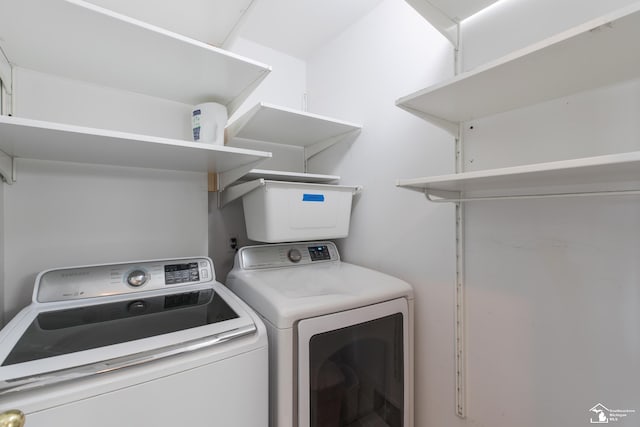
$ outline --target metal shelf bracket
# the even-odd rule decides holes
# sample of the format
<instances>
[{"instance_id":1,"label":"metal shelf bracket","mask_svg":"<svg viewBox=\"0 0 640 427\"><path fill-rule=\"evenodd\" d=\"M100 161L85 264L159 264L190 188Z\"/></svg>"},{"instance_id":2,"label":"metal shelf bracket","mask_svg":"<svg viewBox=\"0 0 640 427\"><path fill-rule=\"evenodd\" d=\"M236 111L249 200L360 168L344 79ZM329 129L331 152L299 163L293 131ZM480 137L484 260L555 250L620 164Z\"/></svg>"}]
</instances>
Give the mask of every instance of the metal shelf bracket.
<instances>
[{"instance_id":1,"label":"metal shelf bracket","mask_svg":"<svg viewBox=\"0 0 640 427\"><path fill-rule=\"evenodd\" d=\"M356 129L351 131L323 140L317 142L304 148L304 154L305 162L322 151L334 145L343 141L347 140L354 141L360 133L362 129Z\"/></svg>"},{"instance_id":2,"label":"metal shelf bracket","mask_svg":"<svg viewBox=\"0 0 640 427\"><path fill-rule=\"evenodd\" d=\"M261 178L254 180L238 184L225 189L219 193L218 200L218 207L220 208L252 191L257 188L261 186L265 185L265 180Z\"/></svg>"},{"instance_id":3,"label":"metal shelf bracket","mask_svg":"<svg viewBox=\"0 0 640 427\"><path fill-rule=\"evenodd\" d=\"M231 184L237 181L262 162L265 159L260 159L258 160L233 169L226 171L217 173L216 185L214 189L210 189L210 191L221 191L227 188Z\"/></svg>"},{"instance_id":4,"label":"metal shelf bracket","mask_svg":"<svg viewBox=\"0 0 640 427\"><path fill-rule=\"evenodd\" d=\"M16 180L15 162L13 158L0 150L0 175L5 183L12 185Z\"/></svg>"},{"instance_id":5,"label":"metal shelf bracket","mask_svg":"<svg viewBox=\"0 0 640 427\"><path fill-rule=\"evenodd\" d=\"M456 415L461 418L466 418L466 336L464 285L465 285L465 208L463 203L457 203L455 207L455 215L456 263L455 304L454 310L455 334L454 338L455 358L455 385L456 389L455 410ZM464 172L464 158L462 125L458 124L455 139L455 167L456 173ZM438 192L440 197L451 197L451 192Z\"/></svg>"}]
</instances>

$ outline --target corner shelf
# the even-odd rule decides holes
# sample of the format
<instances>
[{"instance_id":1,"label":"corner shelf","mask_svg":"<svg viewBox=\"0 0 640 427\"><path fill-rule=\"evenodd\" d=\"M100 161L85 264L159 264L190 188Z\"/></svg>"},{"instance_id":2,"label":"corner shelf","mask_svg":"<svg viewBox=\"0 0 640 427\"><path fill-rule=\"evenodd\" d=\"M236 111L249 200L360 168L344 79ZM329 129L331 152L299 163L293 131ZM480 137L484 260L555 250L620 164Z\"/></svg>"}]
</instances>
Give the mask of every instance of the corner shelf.
<instances>
[{"instance_id":1,"label":"corner shelf","mask_svg":"<svg viewBox=\"0 0 640 427\"><path fill-rule=\"evenodd\" d=\"M363 128L359 125L315 114L295 110L265 103L259 103L227 126L227 143L232 146L235 138L240 139L278 144L285 146L300 147L304 149L304 168L306 171L306 161L320 152L340 142L356 137ZM253 169L241 180L253 182L260 179L310 183L335 183L340 180L340 176L257 169ZM221 207L240 197L252 188L250 184L243 182L223 192L218 200Z\"/></svg>"},{"instance_id":2,"label":"corner shelf","mask_svg":"<svg viewBox=\"0 0 640 427\"><path fill-rule=\"evenodd\" d=\"M397 186L425 193L430 200L435 201L452 202L509 198L531 198L576 195L601 194L640 194L640 151L624 153L503 168L413 179L397 179ZM572 192L566 194L567 189Z\"/></svg>"},{"instance_id":3,"label":"corner shelf","mask_svg":"<svg viewBox=\"0 0 640 427\"><path fill-rule=\"evenodd\" d=\"M250 110L227 126L227 135L230 146L235 138L240 138L300 147L304 147L306 160L331 146L357 134L363 128L359 125L319 115L294 110L265 103L259 103Z\"/></svg>"},{"instance_id":4,"label":"corner shelf","mask_svg":"<svg viewBox=\"0 0 640 427\"><path fill-rule=\"evenodd\" d=\"M271 153L237 148L196 143L186 141L55 123L5 116L0 116L0 165L5 179L9 182L15 180L14 158L23 158L145 168L213 173L216 179L217 189L223 189L244 175L263 160L271 157Z\"/></svg>"},{"instance_id":5,"label":"corner shelf","mask_svg":"<svg viewBox=\"0 0 640 427\"><path fill-rule=\"evenodd\" d=\"M5 0L0 15L0 46L12 65L73 79L194 105L202 102L213 101L226 105L229 113L233 113L270 71L269 67L218 48L79 0Z\"/></svg>"},{"instance_id":6,"label":"corner shelf","mask_svg":"<svg viewBox=\"0 0 640 427\"><path fill-rule=\"evenodd\" d=\"M522 107L635 78L640 75L640 55L634 54L636 40L640 40L640 2L593 20L470 71L460 74L446 82L419 91L396 100L397 106L448 130L456 135L459 123Z\"/></svg>"}]
</instances>

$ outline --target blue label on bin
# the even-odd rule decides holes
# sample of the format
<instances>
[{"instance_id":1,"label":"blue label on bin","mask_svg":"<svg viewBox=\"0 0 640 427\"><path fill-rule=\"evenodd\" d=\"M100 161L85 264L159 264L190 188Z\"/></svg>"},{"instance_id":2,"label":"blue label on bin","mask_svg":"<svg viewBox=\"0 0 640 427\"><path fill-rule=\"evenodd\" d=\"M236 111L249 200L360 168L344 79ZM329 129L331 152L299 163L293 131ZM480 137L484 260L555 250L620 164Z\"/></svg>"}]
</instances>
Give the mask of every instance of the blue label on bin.
<instances>
[{"instance_id":1,"label":"blue label on bin","mask_svg":"<svg viewBox=\"0 0 640 427\"><path fill-rule=\"evenodd\" d=\"M302 202L324 202L325 200L324 195L322 194L303 194Z\"/></svg>"}]
</instances>

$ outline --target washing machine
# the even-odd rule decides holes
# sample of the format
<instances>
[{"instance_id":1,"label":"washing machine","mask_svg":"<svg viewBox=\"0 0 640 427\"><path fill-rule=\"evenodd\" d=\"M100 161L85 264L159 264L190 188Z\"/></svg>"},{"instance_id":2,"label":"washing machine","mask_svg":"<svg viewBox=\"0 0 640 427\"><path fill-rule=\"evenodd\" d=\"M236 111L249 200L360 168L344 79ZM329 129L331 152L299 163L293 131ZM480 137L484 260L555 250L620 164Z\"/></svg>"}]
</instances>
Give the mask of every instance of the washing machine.
<instances>
[{"instance_id":1,"label":"washing machine","mask_svg":"<svg viewBox=\"0 0 640 427\"><path fill-rule=\"evenodd\" d=\"M413 427L413 292L411 286L400 279L366 268L341 261L337 248L332 242L322 242L277 244L242 247L236 255L234 268L227 277L226 285L258 313L266 325L270 344L270 426L275 427L307 427L366 426Z\"/></svg>"},{"instance_id":2,"label":"washing machine","mask_svg":"<svg viewBox=\"0 0 640 427\"><path fill-rule=\"evenodd\" d=\"M205 257L196 257L86 266L48 270L37 275L31 304L16 315L0 332L0 424L19 426L24 413L27 427L91 427L135 426L172 427L178 425L252 427L268 425L268 343L265 327L259 317L243 302L216 280L212 261Z\"/></svg>"}]
</instances>

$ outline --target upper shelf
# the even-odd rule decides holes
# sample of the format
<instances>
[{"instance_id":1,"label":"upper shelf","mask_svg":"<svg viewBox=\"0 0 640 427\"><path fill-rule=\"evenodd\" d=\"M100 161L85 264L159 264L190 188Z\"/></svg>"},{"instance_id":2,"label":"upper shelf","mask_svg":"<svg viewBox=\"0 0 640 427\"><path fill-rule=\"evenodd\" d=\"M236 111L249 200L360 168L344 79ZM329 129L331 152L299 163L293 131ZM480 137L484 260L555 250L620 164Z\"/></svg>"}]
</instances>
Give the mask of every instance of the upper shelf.
<instances>
[{"instance_id":1,"label":"upper shelf","mask_svg":"<svg viewBox=\"0 0 640 427\"><path fill-rule=\"evenodd\" d=\"M533 197L540 194L547 195L560 194L571 187L573 192L579 190L585 193L597 191L610 191L610 186L614 185L619 190L628 191L630 186L636 191L640 190L640 151L536 164L446 175L412 179L399 179L395 185L423 192L430 196L441 198L445 201L456 201L460 198L480 198L503 197L504 195Z\"/></svg>"},{"instance_id":2,"label":"upper shelf","mask_svg":"<svg viewBox=\"0 0 640 427\"><path fill-rule=\"evenodd\" d=\"M64 77L194 105L203 102L213 101L226 105L231 115L270 71L269 67L218 48L79 0L4 0L0 17L0 47L13 65Z\"/></svg>"},{"instance_id":3,"label":"upper shelf","mask_svg":"<svg viewBox=\"0 0 640 427\"><path fill-rule=\"evenodd\" d=\"M396 105L456 133L458 123L480 118L494 114L634 78L640 76L640 55L636 54L636 43L640 38L640 2L576 27L470 71L461 74L444 83L433 86L398 99Z\"/></svg>"},{"instance_id":4,"label":"upper shelf","mask_svg":"<svg viewBox=\"0 0 640 427\"><path fill-rule=\"evenodd\" d=\"M143 1L119 0L88 0L90 3L157 26L179 34L223 48L228 46L251 8L258 0L217 0L213 1L193 0L182 0L178 2L160 1L153 2L151 8L149 2Z\"/></svg>"},{"instance_id":5,"label":"upper shelf","mask_svg":"<svg viewBox=\"0 0 640 427\"><path fill-rule=\"evenodd\" d=\"M214 173L218 174L218 186L222 189L252 169L261 161L271 157L271 153L244 149L206 144L99 129L82 127L6 116L0 116L0 151L13 158L24 158L158 169ZM4 170L5 178L11 179L11 172Z\"/></svg>"},{"instance_id":6,"label":"upper shelf","mask_svg":"<svg viewBox=\"0 0 640 427\"><path fill-rule=\"evenodd\" d=\"M231 144L233 138L249 139L301 147L305 148L305 159L309 158L332 145L361 130L362 126L331 118L263 103L259 103L243 115L228 125L227 130L227 137Z\"/></svg>"},{"instance_id":7,"label":"upper shelf","mask_svg":"<svg viewBox=\"0 0 640 427\"><path fill-rule=\"evenodd\" d=\"M450 41L454 46L458 46L459 42L458 37L458 23L497 2L499 0L477 0L471 1L449 0L406 0L412 7L426 19Z\"/></svg>"}]
</instances>

